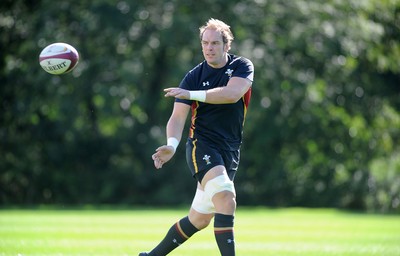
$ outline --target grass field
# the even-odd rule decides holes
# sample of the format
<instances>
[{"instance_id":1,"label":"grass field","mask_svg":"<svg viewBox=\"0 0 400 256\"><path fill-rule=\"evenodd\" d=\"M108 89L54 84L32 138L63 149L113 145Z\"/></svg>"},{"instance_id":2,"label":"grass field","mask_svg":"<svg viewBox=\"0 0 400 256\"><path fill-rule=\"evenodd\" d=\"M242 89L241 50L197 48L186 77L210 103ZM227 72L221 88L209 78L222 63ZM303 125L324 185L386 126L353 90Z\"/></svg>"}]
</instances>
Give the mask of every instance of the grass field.
<instances>
[{"instance_id":1,"label":"grass field","mask_svg":"<svg viewBox=\"0 0 400 256\"><path fill-rule=\"evenodd\" d=\"M186 210L174 209L167 210L163 209L91 210L10 210L2 209L0 213L0 255L136 255L153 247L164 235L170 225L186 214ZM236 217L236 230L237 256L257 256L280 255L285 256L298 255L317 256L328 255L355 256L359 255L400 256L400 216L364 214L322 209L277 209L255 208L239 208ZM219 255L214 239L212 226L196 234L189 241L169 255L190 256L215 256Z\"/></svg>"}]
</instances>

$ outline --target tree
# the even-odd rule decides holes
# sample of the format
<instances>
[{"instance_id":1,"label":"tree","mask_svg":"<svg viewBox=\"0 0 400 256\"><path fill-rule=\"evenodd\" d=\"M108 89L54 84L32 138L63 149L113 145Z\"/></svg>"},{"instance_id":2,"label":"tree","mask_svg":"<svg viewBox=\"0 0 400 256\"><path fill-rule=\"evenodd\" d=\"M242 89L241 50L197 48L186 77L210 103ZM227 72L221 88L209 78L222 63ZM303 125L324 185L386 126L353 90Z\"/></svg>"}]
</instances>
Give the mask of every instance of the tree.
<instances>
[{"instance_id":1,"label":"tree","mask_svg":"<svg viewBox=\"0 0 400 256\"><path fill-rule=\"evenodd\" d=\"M154 148L165 141L165 127L173 102L163 97L162 88L178 84L187 70L202 60L197 28L212 16L231 24L235 37L232 51L253 60L256 70L252 101L245 126L243 151L237 182L239 204L285 206L339 207L387 211L398 210L400 204L399 145L399 66L400 55L399 4L396 0L378 1L280 1L244 0L239 2L223 0L188 3L184 1L101 1L54 4L47 0L33 2L19 0L2 2L0 20L1 31L0 88L1 105L0 126L0 203L5 204L66 203L70 204L105 203L146 204L177 204L190 202L192 182L183 159L183 141L177 152L178 156L160 172L153 172L151 156ZM41 70L37 60L42 47L57 41L71 43L81 54L80 63L70 75L52 76Z\"/></svg>"}]
</instances>

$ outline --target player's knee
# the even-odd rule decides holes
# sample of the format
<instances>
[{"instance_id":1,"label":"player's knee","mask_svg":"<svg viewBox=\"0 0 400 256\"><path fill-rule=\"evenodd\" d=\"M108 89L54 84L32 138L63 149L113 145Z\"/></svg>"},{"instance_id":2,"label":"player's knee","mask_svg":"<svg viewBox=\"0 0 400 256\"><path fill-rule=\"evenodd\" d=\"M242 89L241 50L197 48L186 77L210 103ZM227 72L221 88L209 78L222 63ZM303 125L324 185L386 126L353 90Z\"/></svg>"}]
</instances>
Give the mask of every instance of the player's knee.
<instances>
[{"instance_id":1,"label":"player's knee","mask_svg":"<svg viewBox=\"0 0 400 256\"><path fill-rule=\"evenodd\" d=\"M236 209L236 201L235 194L234 194L230 191L224 190L226 191L222 191L214 195L213 200L213 202L217 212L234 212Z\"/></svg>"},{"instance_id":2,"label":"player's knee","mask_svg":"<svg viewBox=\"0 0 400 256\"><path fill-rule=\"evenodd\" d=\"M189 219L192 224L198 229L201 230L207 227L210 223L212 218L212 214L205 215L196 213L193 211L191 211L189 215Z\"/></svg>"},{"instance_id":3,"label":"player's knee","mask_svg":"<svg viewBox=\"0 0 400 256\"><path fill-rule=\"evenodd\" d=\"M212 219L198 219L196 222L196 226L195 224L196 228L199 228L197 229L201 230L205 228L210 224L211 220Z\"/></svg>"},{"instance_id":4,"label":"player's knee","mask_svg":"<svg viewBox=\"0 0 400 256\"><path fill-rule=\"evenodd\" d=\"M222 175L208 181L205 186L205 193L211 198L215 208L217 212L222 212L233 213L236 208L236 202L235 198L236 194L233 182L226 175Z\"/></svg>"}]
</instances>

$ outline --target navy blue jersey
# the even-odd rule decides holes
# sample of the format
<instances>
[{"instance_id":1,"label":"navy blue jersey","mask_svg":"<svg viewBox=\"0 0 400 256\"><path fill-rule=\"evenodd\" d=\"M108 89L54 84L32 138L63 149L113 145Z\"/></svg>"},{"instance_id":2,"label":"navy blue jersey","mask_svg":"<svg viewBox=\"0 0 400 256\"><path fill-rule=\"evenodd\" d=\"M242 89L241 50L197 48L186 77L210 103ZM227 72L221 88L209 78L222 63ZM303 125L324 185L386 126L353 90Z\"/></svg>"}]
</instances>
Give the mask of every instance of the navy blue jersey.
<instances>
[{"instance_id":1,"label":"navy blue jersey","mask_svg":"<svg viewBox=\"0 0 400 256\"><path fill-rule=\"evenodd\" d=\"M244 122L251 95L251 87L242 98L238 102L231 104L211 104L190 100L176 99L175 101L191 105L192 115L189 133L189 137L193 139L200 139L206 141L211 145L220 149L233 151L239 149L242 142L242 135ZM254 71L254 67L250 60L243 57L228 54L228 62L224 67L216 69L210 66L204 61L188 72L181 82L179 87L184 89L193 91L198 90L204 90L226 86L231 77L239 77L248 79L253 82Z\"/></svg>"}]
</instances>

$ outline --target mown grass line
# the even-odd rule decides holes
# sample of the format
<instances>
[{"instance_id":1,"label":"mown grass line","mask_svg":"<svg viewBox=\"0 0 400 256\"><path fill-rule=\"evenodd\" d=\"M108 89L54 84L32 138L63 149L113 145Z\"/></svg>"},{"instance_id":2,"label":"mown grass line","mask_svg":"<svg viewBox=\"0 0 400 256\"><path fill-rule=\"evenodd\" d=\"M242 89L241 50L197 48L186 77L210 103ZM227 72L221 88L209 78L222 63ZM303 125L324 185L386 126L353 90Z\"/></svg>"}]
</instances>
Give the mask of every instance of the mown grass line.
<instances>
[{"instance_id":1,"label":"mown grass line","mask_svg":"<svg viewBox=\"0 0 400 256\"><path fill-rule=\"evenodd\" d=\"M169 227L188 212L184 209L163 209L87 210L38 209L34 210L2 209L0 213L0 255L136 255L140 252L149 250L162 239ZM299 208L279 209L257 208L239 208L236 216L235 237L237 245L237 255L251 256L286 255L319 255L364 256L373 255L400 256L400 215L379 215L347 212L328 209L305 209ZM213 233L212 225L197 234L170 255L199 256L208 256L219 255Z\"/></svg>"}]
</instances>

